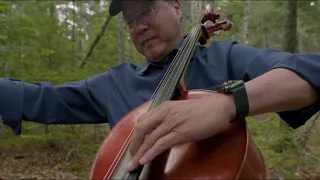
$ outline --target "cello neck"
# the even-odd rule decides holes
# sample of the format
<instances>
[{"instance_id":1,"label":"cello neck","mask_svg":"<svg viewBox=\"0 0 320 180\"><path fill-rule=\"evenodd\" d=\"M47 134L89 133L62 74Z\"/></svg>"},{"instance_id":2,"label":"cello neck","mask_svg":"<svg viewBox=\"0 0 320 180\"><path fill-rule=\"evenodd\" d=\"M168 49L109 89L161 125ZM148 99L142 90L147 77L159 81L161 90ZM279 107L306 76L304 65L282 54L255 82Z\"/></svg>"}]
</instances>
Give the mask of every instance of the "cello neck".
<instances>
[{"instance_id":1,"label":"cello neck","mask_svg":"<svg viewBox=\"0 0 320 180\"><path fill-rule=\"evenodd\" d=\"M159 84L157 88L151 98L152 101L149 110L157 107L166 101L172 99L176 91L179 81L183 86L184 73L189 63L201 34L203 26L201 24L193 27L192 29L185 39L181 47L169 67ZM185 89L184 85L183 87L184 91Z\"/></svg>"}]
</instances>

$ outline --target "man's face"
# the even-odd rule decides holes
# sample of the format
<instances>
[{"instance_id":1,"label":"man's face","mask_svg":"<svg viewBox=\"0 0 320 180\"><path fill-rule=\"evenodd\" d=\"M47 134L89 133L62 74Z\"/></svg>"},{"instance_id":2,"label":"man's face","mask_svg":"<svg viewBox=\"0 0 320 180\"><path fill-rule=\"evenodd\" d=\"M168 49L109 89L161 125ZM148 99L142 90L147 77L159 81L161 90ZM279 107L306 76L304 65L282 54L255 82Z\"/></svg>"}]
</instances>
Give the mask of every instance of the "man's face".
<instances>
[{"instance_id":1,"label":"man's face","mask_svg":"<svg viewBox=\"0 0 320 180\"><path fill-rule=\"evenodd\" d=\"M126 21L127 25L133 27L130 33L131 39L137 50L144 55L148 59L152 61L157 62L161 61L166 55L172 51L179 41L181 37L181 18L182 16L180 7L176 1L173 5L166 2L157 0L158 1L136 1L130 0L124 2L123 12L124 20ZM131 19L135 16L134 20Z\"/></svg>"}]
</instances>

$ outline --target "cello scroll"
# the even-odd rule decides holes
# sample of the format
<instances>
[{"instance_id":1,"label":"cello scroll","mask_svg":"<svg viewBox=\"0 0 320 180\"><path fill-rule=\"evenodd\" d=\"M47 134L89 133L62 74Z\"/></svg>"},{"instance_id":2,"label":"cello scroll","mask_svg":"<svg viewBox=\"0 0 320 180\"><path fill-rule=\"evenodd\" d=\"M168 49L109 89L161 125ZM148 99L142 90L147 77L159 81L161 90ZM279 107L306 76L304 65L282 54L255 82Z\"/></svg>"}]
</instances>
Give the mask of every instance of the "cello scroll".
<instances>
[{"instance_id":1,"label":"cello scroll","mask_svg":"<svg viewBox=\"0 0 320 180\"><path fill-rule=\"evenodd\" d=\"M220 21L217 20L220 18L220 14L217 13L211 9L209 10L207 10L201 19L201 23L203 24L205 28L202 30L204 31L202 36L200 37L199 42L202 45L206 44L208 39L213 35L216 34L220 34L217 32L221 30L225 31L229 31L230 30L232 26L232 22L228 20Z\"/></svg>"}]
</instances>

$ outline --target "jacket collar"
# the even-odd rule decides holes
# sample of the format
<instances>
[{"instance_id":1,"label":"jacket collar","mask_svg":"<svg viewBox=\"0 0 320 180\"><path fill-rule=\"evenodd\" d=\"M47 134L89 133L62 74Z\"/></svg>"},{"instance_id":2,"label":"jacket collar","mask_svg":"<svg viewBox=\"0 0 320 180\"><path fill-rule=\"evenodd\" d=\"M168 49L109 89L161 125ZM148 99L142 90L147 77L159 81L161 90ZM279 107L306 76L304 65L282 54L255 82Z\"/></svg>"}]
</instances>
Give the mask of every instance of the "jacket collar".
<instances>
[{"instance_id":1,"label":"jacket collar","mask_svg":"<svg viewBox=\"0 0 320 180\"><path fill-rule=\"evenodd\" d=\"M163 64L159 64L151 61L147 59L145 59L143 63L139 66L136 69L137 74L139 75L143 75L143 74L150 66L159 67L161 68L165 66L165 64L167 64L171 63L171 62L174 58L177 52L178 52L184 41L184 39L181 39L178 44L173 50L173 51L169 53L165 60L165 63Z\"/></svg>"}]
</instances>

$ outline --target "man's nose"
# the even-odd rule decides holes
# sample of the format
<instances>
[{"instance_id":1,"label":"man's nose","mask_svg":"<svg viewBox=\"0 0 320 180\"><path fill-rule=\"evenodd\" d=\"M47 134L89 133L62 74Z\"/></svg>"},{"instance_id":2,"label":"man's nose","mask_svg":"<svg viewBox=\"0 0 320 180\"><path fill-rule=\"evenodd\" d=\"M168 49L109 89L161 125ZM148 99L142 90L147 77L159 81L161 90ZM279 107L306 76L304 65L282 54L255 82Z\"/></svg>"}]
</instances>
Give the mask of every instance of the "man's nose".
<instances>
[{"instance_id":1,"label":"man's nose","mask_svg":"<svg viewBox=\"0 0 320 180\"><path fill-rule=\"evenodd\" d=\"M135 30L137 34L139 34L143 33L149 29L149 24L146 22L142 21L138 21L136 22L136 26Z\"/></svg>"}]
</instances>

